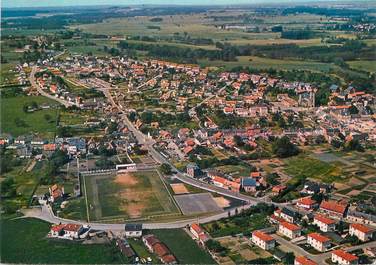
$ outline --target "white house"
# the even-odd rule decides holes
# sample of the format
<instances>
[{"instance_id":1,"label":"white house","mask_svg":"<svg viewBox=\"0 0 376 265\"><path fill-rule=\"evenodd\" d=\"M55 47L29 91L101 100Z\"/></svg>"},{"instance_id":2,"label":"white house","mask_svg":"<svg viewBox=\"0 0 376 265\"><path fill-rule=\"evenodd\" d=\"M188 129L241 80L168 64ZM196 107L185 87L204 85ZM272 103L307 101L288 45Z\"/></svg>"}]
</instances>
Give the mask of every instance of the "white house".
<instances>
[{"instance_id":1,"label":"white house","mask_svg":"<svg viewBox=\"0 0 376 265\"><path fill-rule=\"evenodd\" d=\"M326 217L318 214L314 216L314 219L313 224L319 227L320 230L324 232L334 231L335 229L336 221L332 219Z\"/></svg>"},{"instance_id":2,"label":"white house","mask_svg":"<svg viewBox=\"0 0 376 265\"><path fill-rule=\"evenodd\" d=\"M358 257L354 255L344 251L340 249L332 251L332 254L331 259L333 263L337 263L341 265L345 265L358 264Z\"/></svg>"},{"instance_id":3,"label":"white house","mask_svg":"<svg viewBox=\"0 0 376 265\"><path fill-rule=\"evenodd\" d=\"M328 238L318 233L309 233L307 237L307 243L313 247L315 249L321 252L325 252L329 248L331 244L331 240Z\"/></svg>"},{"instance_id":4,"label":"white house","mask_svg":"<svg viewBox=\"0 0 376 265\"><path fill-rule=\"evenodd\" d=\"M355 236L361 241L367 241L371 239L372 239L373 229L370 228L362 224L360 224L354 223L356 224L351 224L349 228L349 233L351 236Z\"/></svg>"},{"instance_id":5,"label":"white house","mask_svg":"<svg viewBox=\"0 0 376 265\"><path fill-rule=\"evenodd\" d=\"M291 239L297 238L297 237L301 236L301 228L297 225L287 222L280 222L278 230L279 233Z\"/></svg>"},{"instance_id":6,"label":"white house","mask_svg":"<svg viewBox=\"0 0 376 265\"><path fill-rule=\"evenodd\" d=\"M129 238L141 237L142 235L142 224L125 224L125 236Z\"/></svg>"},{"instance_id":7,"label":"white house","mask_svg":"<svg viewBox=\"0 0 376 265\"><path fill-rule=\"evenodd\" d=\"M269 250L274 248L275 246L275 239L271 236L261 231L254 231L252 234L252 242L256 245L265 250Z\"/></svg>"}]
</instances>

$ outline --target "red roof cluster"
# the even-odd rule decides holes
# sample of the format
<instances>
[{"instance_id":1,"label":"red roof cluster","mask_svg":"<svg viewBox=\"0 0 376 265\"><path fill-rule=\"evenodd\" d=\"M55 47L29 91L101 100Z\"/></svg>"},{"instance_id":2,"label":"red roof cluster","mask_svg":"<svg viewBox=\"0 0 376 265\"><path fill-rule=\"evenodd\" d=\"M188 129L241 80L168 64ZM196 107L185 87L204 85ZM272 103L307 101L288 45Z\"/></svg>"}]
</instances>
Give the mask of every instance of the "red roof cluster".
<instances>
[{"instance_id":1,"label":"red roof cluster","mask_svg":"<svg viewBox=\"0 0 376 265\"><path fill-rule=\"evenodd\" d=\"M347 206L343 204L341 204L335 201L322 201L320 205L320 208L328 211L339 213L343 215L345 213Z\"/></svg>"}]
</instances>

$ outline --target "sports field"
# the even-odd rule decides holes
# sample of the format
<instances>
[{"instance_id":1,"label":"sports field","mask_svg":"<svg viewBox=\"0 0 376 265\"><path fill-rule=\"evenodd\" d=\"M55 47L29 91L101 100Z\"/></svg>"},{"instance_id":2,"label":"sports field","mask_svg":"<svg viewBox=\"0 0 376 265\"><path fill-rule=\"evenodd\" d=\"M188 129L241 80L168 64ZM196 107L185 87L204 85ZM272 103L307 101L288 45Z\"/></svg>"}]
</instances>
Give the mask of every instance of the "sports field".
<instances>
[{"instance_id":1,"label":"sports field","mask_svg":"<svg viewBox=\"0 0 376 265\"><path fill-rule=\"evenodd\" d=\"M179 214L179 211L160 177L156 171L141 171L132 173L124 173L105 175L85 176L85 181L88 209L90 220L94 221L107 220L115 220L144 219L150 217L154 217L158 215L163 216L173 214Z\"/></svg>"}]
</instances>

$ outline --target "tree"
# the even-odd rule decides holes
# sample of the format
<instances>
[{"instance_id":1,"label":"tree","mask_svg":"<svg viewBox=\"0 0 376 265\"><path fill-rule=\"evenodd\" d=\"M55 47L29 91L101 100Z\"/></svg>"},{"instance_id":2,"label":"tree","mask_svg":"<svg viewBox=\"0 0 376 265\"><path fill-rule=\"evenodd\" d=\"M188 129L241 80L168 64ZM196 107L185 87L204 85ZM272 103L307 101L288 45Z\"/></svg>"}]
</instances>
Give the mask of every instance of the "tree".
<instances>
[{"instance_id":1,"label":"tree","mask_svg":"<svg viewBox=\"0 0 376 265\"><path fill-rule=\"evenodd\" d=\"M294 253L290 252L288 252L283 259L283 263L286 264L294 264L295 257Z\"/></svg>"},{"instance_id":2,"label":"tree","mask_svg":"<svg viewBox=\"0 0 376 265\"><path fill-rule=\"evenodd\" d=\"M356 106L352 105L351 106L349 109L349 113L353 115L360 113L359 112L359 111Z\"/></svg>"},{"instance_id":3,"label":"tree","mask_svg":"<svg viewBox=\"0 0 376 265\"><path fill-rule=\"evenodd\" d=\"M44 118L46 121L50 121L52 118L50 114L46 114L45 113Z\"/></svg>"},{"instance_id":4,"label":"tree","mask_svg":"<svg viewBox=\"0 0 376 265\"><path fill-rule=\"evenodd\" d=\"M299 153L299 149L298 148L295 144L291 143L288 137L284 136L275 140L272 146L272 149L273 153L279 157L283 158L293 156L298 154Z\"/></svg>"},{"instance_id":5,"label":"tree","mask_svg":"<svg viewBox=\"0 0 376 265\"><path fill-rule=\"evenodd\" d=\"M163 163L159 168L159 169L162 173L162 174L166 175L170 175L172 173L172 169L170 165L166 163Z\"/></svg>"},{"instance_id":6,"label":"tree","mask_svg":"<svg viewBox=\"0 0 376 265\"><path fill-rule=\"evenodd\" d=\"M212 251L217 252L221 252L226 250L226 248L221 245L218 241L211 239L210 239L205 243L207 248Z\"/></svg>"},{"instance_id":7,"label":"tree","mask_svg":"<svg viewBox=\"0 0 376 265\"><path fill-rule=\"evenodd\" d=\"M351 151L355 150L356 151L363 152L364 150L363 146L360 144L359 140L355 140L353 139L351 140L346 144L345 149L347 151Z\"/></svg>"}]
</instances>

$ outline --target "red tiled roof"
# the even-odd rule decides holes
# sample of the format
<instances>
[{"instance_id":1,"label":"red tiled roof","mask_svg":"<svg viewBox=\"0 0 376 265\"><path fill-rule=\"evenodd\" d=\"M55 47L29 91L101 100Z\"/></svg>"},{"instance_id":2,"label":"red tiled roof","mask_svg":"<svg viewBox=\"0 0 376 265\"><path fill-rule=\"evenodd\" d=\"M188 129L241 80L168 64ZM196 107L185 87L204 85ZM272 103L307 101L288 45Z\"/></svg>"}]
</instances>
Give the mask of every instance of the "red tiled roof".
<instances>
[{"instance_id":1,"label":"red tiled roof","mask_svg":"<svg viewBox=\"0 0 376 265\"><path fill-rule=\"evenodd\" d=\"M335 201L322 201L320 205L320 208L326 210L342 214L343 215L347 207L348 206L339 203Z\"/></svg>"},{"instance_id":2,"label":"red tiled roof","mask_svg":"<svg viewBox=\"0 0 376 265\"><path fill-rule=\"evenodd\" d=\"M296 231L301 229L300 227L294 224L287 222L282 222L279 224L286 228L292 231Z\"/></svg>"},{"instance_id":3,"label":"red tiled roof","mask_svg":"<svg viewBox=\"0 0 376 265\"><path fill-rule=\"evenodd\" d=\"M191 226L192 229L198 234L199 234L204 232L202 228L196 223L193 223Z\"/></svg>"},{"instance_id":4,"label":"red tiled roof","mask_svg":"<svg viewBox=\"0 0 376 265\"><path fill-rule=\"evenodd\" d=\"M310 198L312 197L303 197L305 198L301 198L298 202L299 204L308 205L312 205L316 203L316 201L312 199Z\"/></svg>"},{"instance_id":5,"label":"red tiled roof","mask_svg":"<svg viewBox=\"0 0 376 265\"><path fill-rule=\"evenodd\" d=\"M316 214L318 215L315 215L314 219L315 219L323 223L328 225L333 224L334 224L337 222L333 220L322 215Z\"/></svg>"},{"instance_id":6,"label":"red tiled roof","mask_svg":"<svg viewBox=\"0 0 376 265\"><path fill-rule=\"evenodd\" d=\"M58 232L62 230L63 228L64 230L65 225L63 224L59 224L61 225L55 225L51 227L51 230L55 232Z\"/></svg>"},{"instance_id":7,"label":"red tiled roof","mask_svg":"<svg viewBox=\"0 0 376 265\"><path fill-rule=\"evenodd\" d=\"M75 224L66 224L64 228L64 230L69 231L77 232L82 226L83 225Z\"/></svg>"},{"instance_id":8,"label":"red tiled roof","mask_svg":"<svg viewBox=\"0 0 376 265\"><path fill-rule=\"evenodd\" d=\"M169 264L177 262L175 257L171 254L166 254L168 255L164 255L161 259L163 263L168 264Z\"/></svg>"},{"instance_id":9,"label":"red tiled roof","mask_svg":"<svg viewBox=\"0 0 376 265\"><path fill-rule=\"evenodd\" d=\"M299 256L295 258L295 262L296 261L301 265L317 265L317 263L303 256Z\"/></svg>"},{"instance_id":10,"label":"red tiled roof","mask_svg":"<svg viewBox=\"0 0 376 265\"><path fill-rule=\"evenodd\" d=\"M253 236L257 237L263 241L267 242L270 241L274 240L275 239L271 236L261 231L255 231L252 233L252 237Z\"/></svg>"},{"instance_id":11,"label":"red tiled roof","mask_svg":"<svg viewBox=\"0 0 376 265\"><path fill-rule=\"evenodd\" d=\"M322 243L329 241L331 240L329 238L322 235L318 233L311 233L307 235L309 236L307 237L310 237L317 241L321 242Z\"/></svg>"},{"instance_id":12,"label":"red tiled roof","mask_svg":"<svg viewBox=\"0 0 376 265\"><path fill-rule=\"evenodd\" d=\"M154 253L160 257L162 257L168 254L170 254L168 249L166 245L162 243L158 242L153 245L153 247Z\"/></svg>"},{"instance_id":13,"label":"red tiled roof","mask_svg":"<svg viewBox=\"0 0 376 265\"><path fill-rule=\"evenodd\" d=\"M368 233L373 231L372 229L362 224L355 223L350 225L350 226L356 230L360 231L364 233Z\"/></svg>"},{"instance_id":14,"label":"red tiled roof","mask_svg":"<svg viewBox=\"0 0 376 265\"><path fill-rule=\"evenodd\" d=\"M332 255L333 254L347 261L354 261L358 259L358 257L347 252L343 250L340 249L332 251Z\"/></svg>"}]
</instances>

